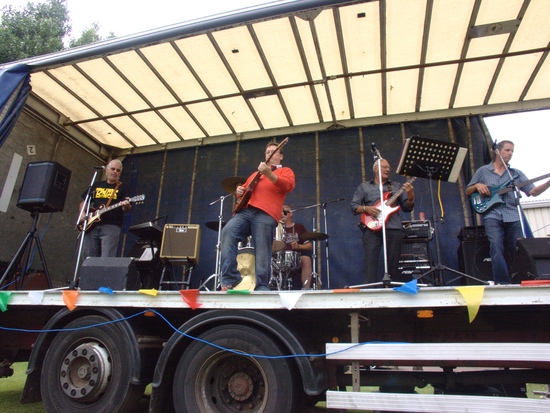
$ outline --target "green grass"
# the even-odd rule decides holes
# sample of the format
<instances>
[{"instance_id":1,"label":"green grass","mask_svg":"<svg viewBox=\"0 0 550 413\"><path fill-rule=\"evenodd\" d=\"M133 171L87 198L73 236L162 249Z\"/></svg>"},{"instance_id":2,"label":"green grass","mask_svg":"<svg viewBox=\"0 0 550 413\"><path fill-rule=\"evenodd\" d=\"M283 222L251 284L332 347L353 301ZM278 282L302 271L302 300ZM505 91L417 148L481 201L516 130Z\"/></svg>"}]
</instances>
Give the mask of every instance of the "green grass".
<instances>
[{"instance_id":1,"label":"green grass","mask_svg":"<svg viewBox=\"0 0 550 413\"><path fill-rule=\"evenodd\" d=\"M15 363L11 366L14 370L14 375L8 378L0 378L0 413L45 413L46 411L42 403L20 404L20 397L25 383L26 377L25 371L28 363ZM529 398L542 398L545 396L532 394L534 390L543 392L547 391L547 386L540 384L527 384L527 393ZM148 397L144 397L140 406L140 412L146 413L148 409ZM428 387L415 389L419 393L432 394L434 389L430 386L426 386ZM316 406L319 412L325 411L324 409L326 405L324 402L320 402ZM378 387L363 387L362 391L377 391ZM366 412L362 410L348 410L349 413L353 413ZM145 395L150 395L150 385L146 390ZM349 391L353 390L350 386Z\"/></svg>"}]
</instances>

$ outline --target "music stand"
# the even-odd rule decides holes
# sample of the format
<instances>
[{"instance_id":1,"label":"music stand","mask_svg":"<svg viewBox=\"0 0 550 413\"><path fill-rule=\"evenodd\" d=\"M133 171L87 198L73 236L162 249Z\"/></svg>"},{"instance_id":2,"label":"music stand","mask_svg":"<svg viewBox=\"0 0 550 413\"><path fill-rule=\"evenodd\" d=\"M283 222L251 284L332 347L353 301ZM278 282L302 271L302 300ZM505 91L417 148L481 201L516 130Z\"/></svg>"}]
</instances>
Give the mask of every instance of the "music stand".
<instances>
[{"instance_id":1,"label":"music stand","mask_svg":"<svg viewBox=\"0 0 550 413\"><path fill-rule=\"evenodd\" d=\"M434 226L434 235L436 250L436 261L435 266L417 278L422 278L435 271L437 271L436 284L443 285L442 272L446 270L477 281L483 284L489 283L441 264L441 256L438 232L438 226L439 220L436 216L436 212L432 184L433 179L455 183L457 180L468 149L451 142L446 142L425 138L418 136L412 136L407 139L403 148L397 171L398 174L406 176L414 176L428 179L432 213L432 219Z\"/></svg>"}]
</instances>

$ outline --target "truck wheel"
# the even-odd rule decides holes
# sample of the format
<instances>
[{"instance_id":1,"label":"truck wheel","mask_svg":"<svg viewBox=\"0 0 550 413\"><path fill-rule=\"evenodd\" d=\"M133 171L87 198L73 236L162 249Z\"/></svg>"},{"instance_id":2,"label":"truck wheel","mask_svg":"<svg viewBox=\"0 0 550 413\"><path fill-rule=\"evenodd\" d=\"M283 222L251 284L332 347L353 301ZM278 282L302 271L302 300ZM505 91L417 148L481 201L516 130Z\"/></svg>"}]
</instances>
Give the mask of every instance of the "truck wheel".
<instances>
[{"instance_id":1,"label":"truck wheel","mask_svg":"<svg viewBox=\"0 0 550 413\"><path fill-rule=\"evenodd\" d=\"M227 325L204 333L185 350L178 364L173 385L174 405L176 412L201 413L228 413L245 411L249 413L289 413L294 411L299 395L296 384L298 380L291 359L277 358L257 358L244 356L223 350L222 348L233 349L247 354L277 357L284 354L272 339L249 327L237 325Z\"/></svg>"},{"instance_id":2,"label":"truck wheel","mask_svg":"<svg viewBox=\"0 0 550 413\"><path fill-rule=\"evenodd\" d=\"M115 324L107 324L100 327L86 328L91 325L108 322L106 318L95 316L86 316L68 323L66 328L77 330L58 333L52 342L45 356L41 374L41 394L44 405L48 412L81 412L108 413L135 412L145 387L132 385L129 368L131 361L123 335Z\"/></svg>"}]
</instances>

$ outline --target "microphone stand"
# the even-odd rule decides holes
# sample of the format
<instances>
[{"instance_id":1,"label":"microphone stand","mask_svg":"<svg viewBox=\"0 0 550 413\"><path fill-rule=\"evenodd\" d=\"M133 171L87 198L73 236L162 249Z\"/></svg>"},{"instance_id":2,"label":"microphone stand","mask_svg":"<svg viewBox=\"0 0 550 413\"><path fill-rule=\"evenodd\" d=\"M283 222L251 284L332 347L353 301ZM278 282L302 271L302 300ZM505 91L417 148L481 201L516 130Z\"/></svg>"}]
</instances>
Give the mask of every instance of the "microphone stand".
<instances>
[{"instance_id":1,"label":"microphone stand","mask_svg":"<svg viewBox=\"0 0 550 413\"><path fill-rule=\"evenodd\" d=\"M383 253L384 263L384 275L382 279L382 284L387 287L392 282L391 277L388 272L387 251L387 244L385 219L386 215L385 211L386 207L384 200L383 191L383 187L381 167L381 160L382 158L378 149L373 144L372 149L374 155L374 159L377 164L378 171L379 189L381 210L382 222Z\"/></svg>"},{"instance_id":2,"label":"microphone stand","mask_svg":"<svg viewBox=\"0 0 550 413\"><path fill-rule=\"evenodd\" d=\"M321 203L316 204L292 210L292 212L308 209L314 207L321 206L323 209L324 229L324 233L328 235L328 229L326 209L327 204L346 200L343 198L338 198L340 199L335 199ZM330 268L329 247L329 243L328 238L324 241L326 242L325 247L326 261L327 283L327 288L330 289ZM315 252L315 243L313 243L313 248ZM315 228L312 232L316 232ZM314 224L315 227L315 221Z\"/></svg>"},{"instance_id":3,"label":"microphone stand","mask_svg":"<svg viewBox=\"0 0 550 413\"><path fill-rule=\"evenodd\" d=\"M210 203L209 206L213 205L218 202L220 202L220 212L218 218L218 232L216 248L216 254L215 273L209 276L198 288L200 290L203 288L209 292L207 285L209 281L213 278L214 280L214 286L213 291L218 290L221 274L221 235L223 219L223 210L224 202L225 198L232 196L236 193L234 192L225 196L221 196L218 200L216 200Z\"/></svg>"},{"instance_id":4,"label":"microphone stand","mask_svg":"<svg viewBox=\"0 0 550 413\"><path fill-rule=\"evenodd\" d=\"M75 226L75 230L78 229L81 217L84 217L82 228L79 235L80 238L76 262L75 269L72 282L70 284L70 288L73 289L77 286L78 275L80 268L80 263L83 247L84 238L88 223L87 217L90 211L91 197L91 191L94 183L98 174L98 170L94 168L94 174L91 181L89 186L81 209L76 221Z\"/></svg>"}]
</instances>

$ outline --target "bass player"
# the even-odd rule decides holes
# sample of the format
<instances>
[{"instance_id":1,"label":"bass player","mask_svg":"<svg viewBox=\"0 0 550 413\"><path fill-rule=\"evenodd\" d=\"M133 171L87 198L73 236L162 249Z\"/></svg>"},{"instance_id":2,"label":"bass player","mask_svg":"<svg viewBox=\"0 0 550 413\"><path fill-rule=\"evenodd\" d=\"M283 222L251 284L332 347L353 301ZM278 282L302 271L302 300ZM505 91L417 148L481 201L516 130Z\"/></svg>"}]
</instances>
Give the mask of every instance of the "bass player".
<instances>
[{"instance_id":1,"label":"bass player","mask_svg":"<svg viewBox=\"0 0 550 413\"><path fill-rule=\"evenodd\" d=\"M515 196L512 191L499 195L491 193L491 188L506 186L510 179L508 169L518 188L522 182L528 185L521 185L521 189L527 196L537 196L550 187L550 180L538 186L528 182L528 178L519 170L507 167L514 153L514 143L508 140L503 140L494 146L496 154L494 162L490 163L479 168L466 188L466 195L471 196L476 191L483 197L489 199L493 196L501 196L502 202L495 202L492 207L483 213L483 221L487 237L489 241L492 270L495 284L510 284L509 265L513 264L506 261L505 255L507 250L509 257L514 257L516 240L524 237Z\"/></svg>"},{"instance_id":2,"label":"bass player","mask_svg":"<svg viewBox=\"0 0 550 413\"><path fill-rule=\"evenodd\" d=\"M397 275L403 236L402 224L397 209L393 209L393 213L384 217L380 215L382 211L380 196L380 178L383 186L384 197L399 189L399 185L394 188L395 182L389 180L390 170L390 163L385 159L380 159L380 174L378 168L378 162L375 162L373 167L374 175L372 180L360 184L355 191L351 204L351 210L355 215L364 214L368 219L385 219L388 273L390 277ZM378 266L380 254L383 244L383 231L378 226L373 230L361 224L363 231L362 240L364 256L364 283L369 284L381 281L382 277L378 272ZM414 189L411 182L406 182L400 189L401 193L395 201L394 206L399 206L403 212L411 212L414 206Z\"/></svg>"},{"instance_id":3,"label":"bass player","mask_svg":"<svg viewBox=\"0 0 550 413\"><path fill-rule=\"evenodd\" d=\"M120 234L123 223L123 214L131 209L131 203L127 198L124 191L124 187L119 180L122 170L122 164L120 160L114 158L105 168L106 180L94 183L90 191L91 203L91 208L98 209L112 203L120 203L120 208L116 208L103 214L100 220L85 231L84 236L82 253L83 261L88 257L112 257L116 256ZM82 214L84 207L84 201L82 201L79 208ZM86 200L87 190L82 194L82 198Z\"/></svg>"},{"instance_id":4,"label":"bass player","mask_svg":"<svg viewBox=\"0 0 550 413\"><path fill-rule=\"evenodd\" d=\"M279 144L271 142L266 145L265 156L265 161L259 163L256 173L252 174L243 185L236 186L236 194L238 201L233 216L221 231L221 290L226 291L235 287L241 282L241 275L237 269L238 242L245 240L251 235L255 253L256 291L269 291L269 283L271 272L271 265L273 234L277 226L286 196L295 188L295 174L289 167L283 167L281 163L284 157L282 146L287 142L288 138Z\"/></svg>"}]
</instances>

